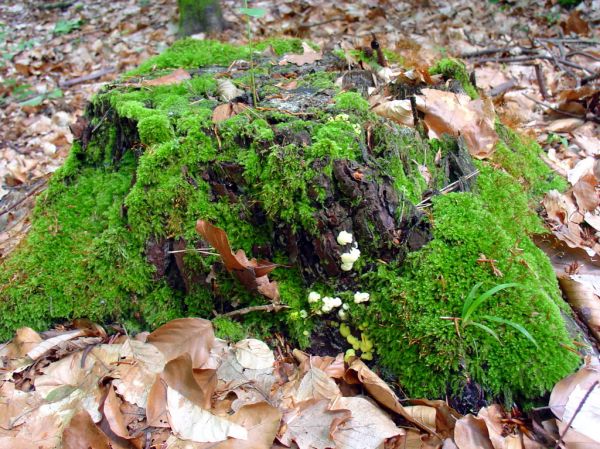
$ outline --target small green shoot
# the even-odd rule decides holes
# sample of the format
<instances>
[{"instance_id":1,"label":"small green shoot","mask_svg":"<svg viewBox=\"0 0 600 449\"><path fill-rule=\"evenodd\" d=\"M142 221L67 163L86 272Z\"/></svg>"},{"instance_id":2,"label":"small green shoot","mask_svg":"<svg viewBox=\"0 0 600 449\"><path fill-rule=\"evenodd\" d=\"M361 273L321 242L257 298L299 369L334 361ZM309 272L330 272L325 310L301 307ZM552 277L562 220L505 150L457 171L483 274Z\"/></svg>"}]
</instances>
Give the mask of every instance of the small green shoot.
<instances>
[{"instance_id":1,"label":"small green shoot","mask_svg":"<svg viewBox=\"0 0 600 449\"><path fill-rule=\"evenodd\" d=\"M482 305L487 300L499 292L506 289L519 287L521 284L513 283L508 283L500 284L480 294L479 290L483 283L479 282L473 286L466 298L463 307L461 317L441 317L444 319L451 319L456 328L459 337L462 337L460 330L464 331L469 326L474 326L486 332L500 342L501 341L496 331L495 331L488 326L480 322L472 320L473 315ZM481 319L510 326L517 330L537 348L539 349L537 342L533 337L523 326L518 323L495 316L487 315L482 315Z\"/></svg>"},{"instance_id":2,"label":"small green shoot","mask_svg":"<svg viewBox=\"0 0 600 449\"><path fill-rule=\"evenodd\" d=\"M264 16L267 11L262 8L248 8L248 4L247 0L244 0L244 7L239 9L240 13L246 16L247 34L249 44L248 44L250 52L250 76L252 93L254 106L257 107L257 98L255 77L254 68L254 51L252 39L253 37L250 22L250 17L256 18L260 18Z\"/></svg>"}]
</instances>

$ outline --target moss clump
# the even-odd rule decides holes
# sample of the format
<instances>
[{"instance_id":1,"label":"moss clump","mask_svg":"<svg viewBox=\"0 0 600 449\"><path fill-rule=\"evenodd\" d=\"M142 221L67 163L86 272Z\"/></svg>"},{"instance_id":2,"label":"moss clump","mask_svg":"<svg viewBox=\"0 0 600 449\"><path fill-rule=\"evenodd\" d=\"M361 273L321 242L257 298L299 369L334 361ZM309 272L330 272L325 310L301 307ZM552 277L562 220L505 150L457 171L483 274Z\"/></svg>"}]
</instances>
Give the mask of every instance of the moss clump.
<instances>
[{"instance_id":1,"label":"moss clump","mask_svg":"<svg viewBox=\"0 0 600 449\"><path fill-rule=\"evenodd\" d=\"M212 320L215 331L215 335L219 338L235 342L242 340L247 337L247 333L245 328L238 322L232 321L231 319L224 317L218 317Z\"/></svg>"},{"instance_id":2,"label":"moss clump","mask_svg":"<svg viewBox=\"0 0 600 449\"><path fill-rule=\"evenodd\" d=\"M174 137L174 133L169 120L164 114L155 114L143 118L138 122L137 126L140 139L144 144L151 145L157 143L170 142Z\"/></svg>"},{"instance_id":3,"label":"moss clump","mask_svg":"<svg viewBox=\"0 0 600 449\"><path fill-rule=\"evenodd\" d=\"M375 272L364 275L374 295L366 311L369 323L368 329L382 362L396 373L411 396L432 396L444 391L459 392L466 379L473 379L486 387L489 394L511 393L531 397L542 394L577 366L579 358L560 345L572 346L563 323L557 303L561 301L551 267L543 253L526 238L519 240L499 224L498 217L491 214L480 199L468 192L436 198L434 209L434 239L425 249L411 254L404 267L382 266ZM460 317L464 299L476 282L483 282L483 291L500 283L517 282L523 287L502 292L481 307L473 320L486 314L513 321L522 325L532 334L540 346L539 350L528 340L509 326L496 326L501 343L474 325L461 329L461 336L442 317ZM478 262L482 257L497 260L496 267L504 275L496 278L489 263Z\"/></svg>"},{"instance_id":4,"label":"moss clump","mask_svg":"<svg viewBox=\"0 0 600 449\"><path fill-rule=\"evenodd\" d=\"M466 93L473 99L479 98L479 95L476 89L471 82L465 65L462 61L452 58L443 58L428 70L431 75L440 74L449 79L454 79L459 82Z\"/></svg>"}]
</instances>

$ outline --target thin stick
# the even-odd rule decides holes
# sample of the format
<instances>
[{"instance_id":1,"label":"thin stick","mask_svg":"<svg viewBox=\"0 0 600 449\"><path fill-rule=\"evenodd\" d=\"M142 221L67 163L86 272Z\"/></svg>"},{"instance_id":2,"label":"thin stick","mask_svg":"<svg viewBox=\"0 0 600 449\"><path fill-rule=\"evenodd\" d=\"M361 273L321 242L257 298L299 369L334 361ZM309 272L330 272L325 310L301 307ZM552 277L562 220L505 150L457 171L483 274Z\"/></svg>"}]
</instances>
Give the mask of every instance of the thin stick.
<instances>
[{"instance_id":1,"label":"thin stick","mask_svg":"<svg viewBox=\"0 0 600 449\"><path fill-rule=\"evenodd\" d=\"M248 314L249 313L257 311L273 312L277 312L284 309L289 309L290 307L286 305L282 305L268 304L269 305L252 306L236 310L220 315L221 316L225 316L229 317Z\"/></svg>"},{"instance_id":2,"label":"thin stick","mask_svg":"<svg viewBox=\"0 0 600 449\"><path fill-rule=\"evenodd\" d=\"M36 186L22 198L21 199L0 212L0 216L4 215L12 210L32 196L36 194L41 192L47 183L47 179L51 176L51 173L47 173L49 174L44 175L40 178L38 178L42 180L39 185Z\"/></svg>"},{"instance_id":3,"label":"thin stick","mask_svg":"<svg viewBox=\"0 0 600 449\"><path fill-rule=\"evenodd\" d=\"M181 250L167 251L168 254L172 254L190 252L196 252L205 255L209 255L220 256L218 255L220 254L207 251L205 251L201 249L185 249Z\"/></svg>"},{"instance_id":4,"label":"thin stick","mask_svg":"<svg viewBox=\"0 0 600 449\"><path fill-rule=\"evenodd\" d=\"M493 54L509 51L511 47L494 47L496 48L483 49L483 50L468 52L461 53L459 56L461 58L471 58L476 57Z\"/></svg>"},{"instance_id":5,"label":"thin stick","mask_svg":"<svg viewBox=\"0 0 600 449\"><path fill-rule=\"evenodd\" d=\"M540 90L540 92L544 100L547 100L549 97L545 84L541 66L540 64L535 64L534 66L537 80Z\"/></svg>"},{"instance_id":6,"label":"thin stick","mask_svg":"<svg viewBox=\"0 0 600 449\"><path fill-rule=\"evenodd\" d=\"M479 174L479 170L476 170L462 177L458 180L453 182L454 183L449 184L440 191L443 195L452 191L463 181L470 179L478 174ZM431 200L434 195L431 195L424 199L419 203L415 206L419 209L423 209Z\"/></svg>"},{"instance_id":7,"label":"thin stick","mask_svg":"<svg viewBox=\"0 0 600 449\"><path fill-rule=\"evenodd\" d=\"M555 449L559 448L561 442L565 442L563 440L570 428L574 420L578 414L581 410L586 401L592 392L599 383L600 381L596 380L589 388L579 404L578 405L574 413L563 432L559 437L558 441L556 442Z\"/></svg>"},{"instance_id":8,"label":"thin stick","mask_svg":"<svg viewBox=\"0 0 600 449\"><path fill-rule=\"evenodd\" d=\"M100 78L105 75L111 73L115 71L115 66L110 66L89 74L63 81L59 83L59 87L63 88L72 86L81 83L93 80Z\"/></svg>"},{"instance_id":9,"label":"thin stick","mask_svg":"<svg viewBox=\"0 0 600 449\"><path fill-rule=\"evenodd\" d=\"M523 94L523 96L538 104L554 111L558 113L563 115L580 119L585 120L585 116L583 116L571 113L567 111L563 111L546 103L536 99L526 94Z\"/></svg>"}]
</instances>

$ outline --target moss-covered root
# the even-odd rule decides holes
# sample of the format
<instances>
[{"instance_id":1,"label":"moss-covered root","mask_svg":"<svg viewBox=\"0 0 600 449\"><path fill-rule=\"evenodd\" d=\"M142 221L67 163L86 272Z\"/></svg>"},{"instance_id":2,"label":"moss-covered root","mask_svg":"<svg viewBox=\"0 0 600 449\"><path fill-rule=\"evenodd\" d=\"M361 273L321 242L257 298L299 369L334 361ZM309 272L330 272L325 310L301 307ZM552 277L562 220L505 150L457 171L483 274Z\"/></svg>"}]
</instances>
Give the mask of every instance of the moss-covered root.
<instances>
[{"instance_id":1,"label":"moss-covered root","mask_svg":"<svg viewBox=\"0 0 600 449\"><path fill-rule=\"evenodd\" d=\"M440 74L447 79L453 79L459 82L466 93L473 99L480 98L476 88L472 83L465 65L462 61L452 58L443 58L428 70L431 75Z\"/></svg>"}]
</instances>

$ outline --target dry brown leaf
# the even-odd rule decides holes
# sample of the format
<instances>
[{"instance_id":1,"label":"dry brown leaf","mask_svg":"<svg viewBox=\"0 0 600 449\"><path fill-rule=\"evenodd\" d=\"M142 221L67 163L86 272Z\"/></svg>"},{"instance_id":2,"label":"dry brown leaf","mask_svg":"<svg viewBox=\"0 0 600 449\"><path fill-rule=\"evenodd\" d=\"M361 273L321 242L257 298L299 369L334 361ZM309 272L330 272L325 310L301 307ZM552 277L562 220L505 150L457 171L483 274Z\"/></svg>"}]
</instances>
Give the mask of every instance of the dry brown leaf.
<instances>
[{"instance_id":1,"label":"dry brown leaf","mask_svg":"<svg viewBox=\"0 0 600 449\"><path fill-rule=\"evenodd\" d=\"M568 132L572 131L585 123L583 120L576 118L565 118L563 119L559 119L552 122L546 127L546 131L551 132Z\"/></svg>"},{"instance_id":2,"label":"dry brown leaf","mask_svg":"<svg viewBox=\"0 0 600 449\"><path fill-rule=\"evenodd\" d=\"M336 431L332 433L337 449L375 449L381 446L386 439L405 434L405 430L397 427L388 415L366 398L365 397L339 397L332 403L331 410L350 410L352 415L350 419L341 424Z\"/></svg>"},{"instance_id":3,"label":"dry brown leaf","mask_svg":"<svg viewBox=\"0 0 600 449\"><path fill-rule=\"evenodd\" d=\"M248 440L231 439L217 445L214 449L270 449L280 426L282 415L278 409L264 402L254 404L246 405L239 409L235 414L230 417L230 421L244 427L248 432Z\"/></svg>"},{"instance_id":4,"label":"dry brown leaf","mask_svg":"<svg viewBox=\"0 0 600 449\"><path fill-rule=\"evenodd\" d=\"M573 10L565 22L560 24L566 34L574 33L585 36L589 34L590 28L588 22L581 18L581 12L577 10Z\"/></svg>"},{"instance_id":5,"label":"dry brown leaf","mask_svg":"<svg viewBox=\"0 0 600 449\"><path fill-rule=\"evenodd\" d=\"M165 356L165 360L169 361L178 357L182 354L188 353L192 359L192 368L200 368L208 360L211 348L215 339L212 324L210 321L198 318L183 318L173 320L155 330L147 338L147 342L157 347Z\"/></svg>"},{"instance_id":6,"label":"dry brown leaf","mask_svg":"<svg viewBox=\"0 0 600 449\"><path fill-rule=\"evenodd\" d=\"M33 360L36 360L40 358L49 351L60 344L78 337L84 335L85 331L77 329L78 330L74 330L62 333L56 336L43 341L29 351L27 355Z\"/></svg>"},{"instance_id":7,"label":"dry brown leaf","mask_svg":"<svg viewBox=\"0 0 600 449\"><path fill-rule=\"evenodd\" d=\"M577 204L580 212L593 212L600 204L600 185L594 174L591 172L581 177L573 187L573 194L577 200Z\"/></svg>"},{"instance_id":8,"label":"dry brown leaf","mask_svg":"<svg viewBox=\"0 0 600 449\"><path fill-rule=\"evenodd\" d=\"M584 321L596 338L600 340L600 297L592 284L588 282L575 281L574 277L567 274L561 274L558 278L560 286L568 302ZM596 277L600 279L600 275Z\"/></svg>"},{"instance_id":9,"label":"dry brown leaf","mask_svg":"<svg viewBox=\"0 0 600 449\"><path fill-rule=\"evenodd\" d=\"M174 389L167 387L167 407L169 423L174 433L178 438L199 442L217 442L225 440L230 437L245 440L248 438L248 431L243 427L227 419L217 416L206 410L205 410L188 400Z\"/></svg>"},{"instance_id":10,"label":"dry brown leaf","mask_svg":"<svg viewBox=\"0 0 600 449\"><path fill-rule=\"evenodd\" d=\"M153 383L148 395L146 413L147 422L149 426L158 427L169 427L167 415L167 394L166 385L162 379L157 375L154 383Z\"/></svg>"},{"instance_id":11,"label":"dry brown leaf","mask_svg":"<svg viewBox=\"0 0 600 449\"><path fill-rule=\"evenodd\" d=\"M63 433L63 449L80 449L84 448L101 449L112 449L108 437L96 426L88 413L84 410L75 414L66 428Z\"/></svg>"},{"instance_id":12,"label":"dry brown leaf","mask_svg":"<svg viewBox=\"0 0 600 449\"><path fill-rule=\"evenodd\" d=\"M568 433L578 434L570 441L574 444L567 445L568 449L574 448L593 447L588 444L593 441L596 445L600 444L600 428L598 424L600 420L600 378L600 372L597 367L584 366L578 372L563 379L555 385L552 391L549 402L552 411L559 421L559 431L564 432L567 423L572 422ZM578 441L585 443L587 439L587 445L576 444ZM584 403L583 400L588 392L590 393ZM593 390L589 390L594 386Z\"/></svg>"},{"instance_id":13,"label":"dry brown leaf","mask_svg":"<svg viewBox=\"0 0 600 449\"><path fill-rule=\"evenodd\" d=\"M471 155L476 158L481 159L488 158L494 151L498 136L495 130L495 112L491 99L480 99L472 100L466 95L432 89L422 89L421 95L417 96L417 108L425 114L424 121L428 128L430 138L437 138L445 134L463 137Z\"/></svg>"},{"instance_id":14,"label":"dry brown leaf","mask_svg":"<svg viewBox=\"0 0 600 449\"><path fill-rule=\"evenodd\" d=\"M437 413L435 408L433 407L421 405L417 405L413 406L405 406L404 408L407 413L416 420L420 422L433 429L437 428L436 427L436 417Z\"/></svg>"},{"instance_id":15,"label":"dry brown leaf","mask_svg":"<svg viewBox=\"0 0 600 449\"><path fill-rule=\"evenodd\" d=\"M0 349L0 356L5 356L10 359L20 358L26 356L29 351L40 343L42 339L38 333L32 329L27 327L22 327L17 330L14 338L5 346Z\"/></svg>"},{"instance_id":16,"label":"dry brown leaf","mask_svg":"<svg viewBox=\"0 0 600 449\"><path fill-rule=\"evenodd\" d=\"M470 414L460 419L455 425L454 434L454 440L459 449L494 449L489 437L489 434L484 420L477 418Z\"/></svg>"},{"instance_id":17,"label":"dry brown leaf","mask_svg":"<svg viewBox=\"0 0 600 449\"><path fill-rule=\"evenodd\" d=\"M0 449L55 449L60 446L61 436L63 424L58 414L50 413L52 414L39 415L34 411L24 425L20 426L14 435L6 435L0 431ZM24 413L23 409L20 413ZM69 419L71 415L67 415Z\"/></svg>"},{"instance_id":18,"label":"dry brown leaf","mask_svg":"<svg viewBox=\"0 0 600 449\"><path fill-rule=\"evenodd\" d=\"M435 428L438 434L444 437L451 436L456 423L462 416L448 405L445 401L439 400L413 399L410 404L417 405L421 405L434 408L436 411L436 419Z\"/></svg>"},{"instance_id":19,"label":"dry brown leaf","mask_svg":"<svg viewBox=\"0 0 600 449\"><path fill-rule=\"evenodd\" d=\"M232 103L227 103L219 105L215 108L212 115L212 119L213 123L218 123L239 114L249 107L243 103L237 102Z\"/></svg>"},{"instance_id":20,"label":"dry brown leaf","mask_svg":"<svg viewBox=\"0 0 600 449\"><path fill-rule=\"evenodd\" d=\"M184 81L191 79L190 75L185 69L179 68L167 75L155 79L149 80L145 80L140 84L143 86L156 86L167 85L178 84Z\"/></svg>"},{"instance_id":21,"label":"dry brown leaf","mask_svg":"<svg viewBox=\"0 0 600 449\"><path fill-rule=\"evenodd\" d=\"M247 259L244 251L240 249L234 255L231 249L226 232L204 220L198 220L196 226L196 230L220 255L227 270L233 273L243 285L251 291L255 291L270 299L276 304L279 302L279 292L277 283L268 279L267 274L277 267L278 265L266 260Z\"/></svg>"},{"instance_id":22,"label":"dry brown leaf","mask_svg":"<svg viewBox=\"0 0 600 449\"><path fill-rule=\"evenodd\" d=\"M307 43L303 42L302 45L304 52L302 55L294 54L287 54L283 57L279 63L279 65L285 65L289 63L292 63L300 66L306 64L311 64L317 61L322 59L323 55L322 52L317 52L310 47Z\"/></svg>"},{"instance_id":23,"label":"dry brown leaf","mask_svg":"<svg viewBox=\"0 0 600 449\"><path fill-rule=\"evenodd\" d=\"M121 401L117 396L112 386L109 384L105 402L104 400L103 409L104 415L112 431L118 436L122 438L129 439L131 438L128 431L123 415L120 408L121 406Z\"/></svg>"},{"instance_id":24,"label":"dry brown leaf","mask_svg":"<svg viewBox=\"0 0 600 449\"><path fill-rule=\"evenodd\" d=\"M390 101L385 101L373 107L372 112L402 125L411 127L414 126L414 119L410 100L392 100Z\"/></svg>"},{"instance_id":25,"label":"dry brown leaf","mask_svg":"<svg viewBox=\"0 0 600 449\"><path fill-rule=\"evenodd\" d=\"M430 431L435 430L430 428L425 424L413 418L404 408L400 403L396 395L390 387L364 364L364 362L358 358L354 358L350 363L345 375L344 379L347 383L352 384L361 383L370 395L379 403L388 409L400 415L412 423L425 430Z\"/></svg>"},{"instance_id":26,"label":"dry brown leaf","mask_svg":"<svg viewBox=\"0 0 600 449\"><path fill-rule=\"evenodd\" d=\"M202 385L198 383L197 378L192 367L191 357L186 353L168 362L165 366L164 371L161 376L165 383L171 388L176 390L187 399L193 403L205 409L210 409L212 395L216 387L217 381L215 375L216 370L202 370L198 375L198 379L203 379L204 381ZM202 372L209 373L203 376Z\"/></svg>"},{"instance_id":27,"label":"dry brown leaf","mask_svg":"<svg viewBox=\"0 0 600 449\"><path fill-rule=\"evenodd\" d=\"M298 84L297 80L292 80L292 81L285 83L277 83L276 86L282 88L280 89L288 90L292 90L296 89Z\"/></svg>"},{"instance_id":28,"label":"dry brown leaf","mask_svg":"<svg viewBox=\"0 0 600 449\"><path fill-rule=\"evenodd\" d=\"M305 372L312 367L317 368L325 372L329 377L342 379L346 371L344 359L344 354L338 354L335 358L330 356L311 356L297 349L293 349L293 355L300 364L299 368L301 372Z\"/></svg>"},{"instance_id":29,"label":"dry brown leaf","mask_svg":"<svg viewBox=\"0 0 600 449\"><path fill-rule=\"evenodd\" d=\"M326 449L334 447L335 443L332 437L339 429L340 424L351 417L350 410L329 410L329 400L313 401L312 400L297 404L296 408L288 411L284 414L283 419L284 425L281 430L282 434L278 438L282 443L289 447L294 440L300 449Z\"/></svg>"},{"instance_id":30,"label":"dry brown leaf","mask_svg":"<svg viewBox=\"0 0 600 449\"><path fill-rule=\"evenodd\" d=\"M256 339L245 339L236 343L233 347L236 358L239 364L244 368L258 370L272 368L275 361L273 353L266 343Z\"/></svg>"},{"instance_id":31,"label":"dry brown leaf","mask_svg":"<svg viewBox=\"0 0 600 449\"><path fill-rule=\"evenodd\" d=\"M332 400L335 396L340 395L340 391L336 383L322 370L313 367L306 372L299 383L296 391L293 396L294 401L299 403L308 400L314 399L316 400L327 399Z\"/></svg>"}]
</instances>

